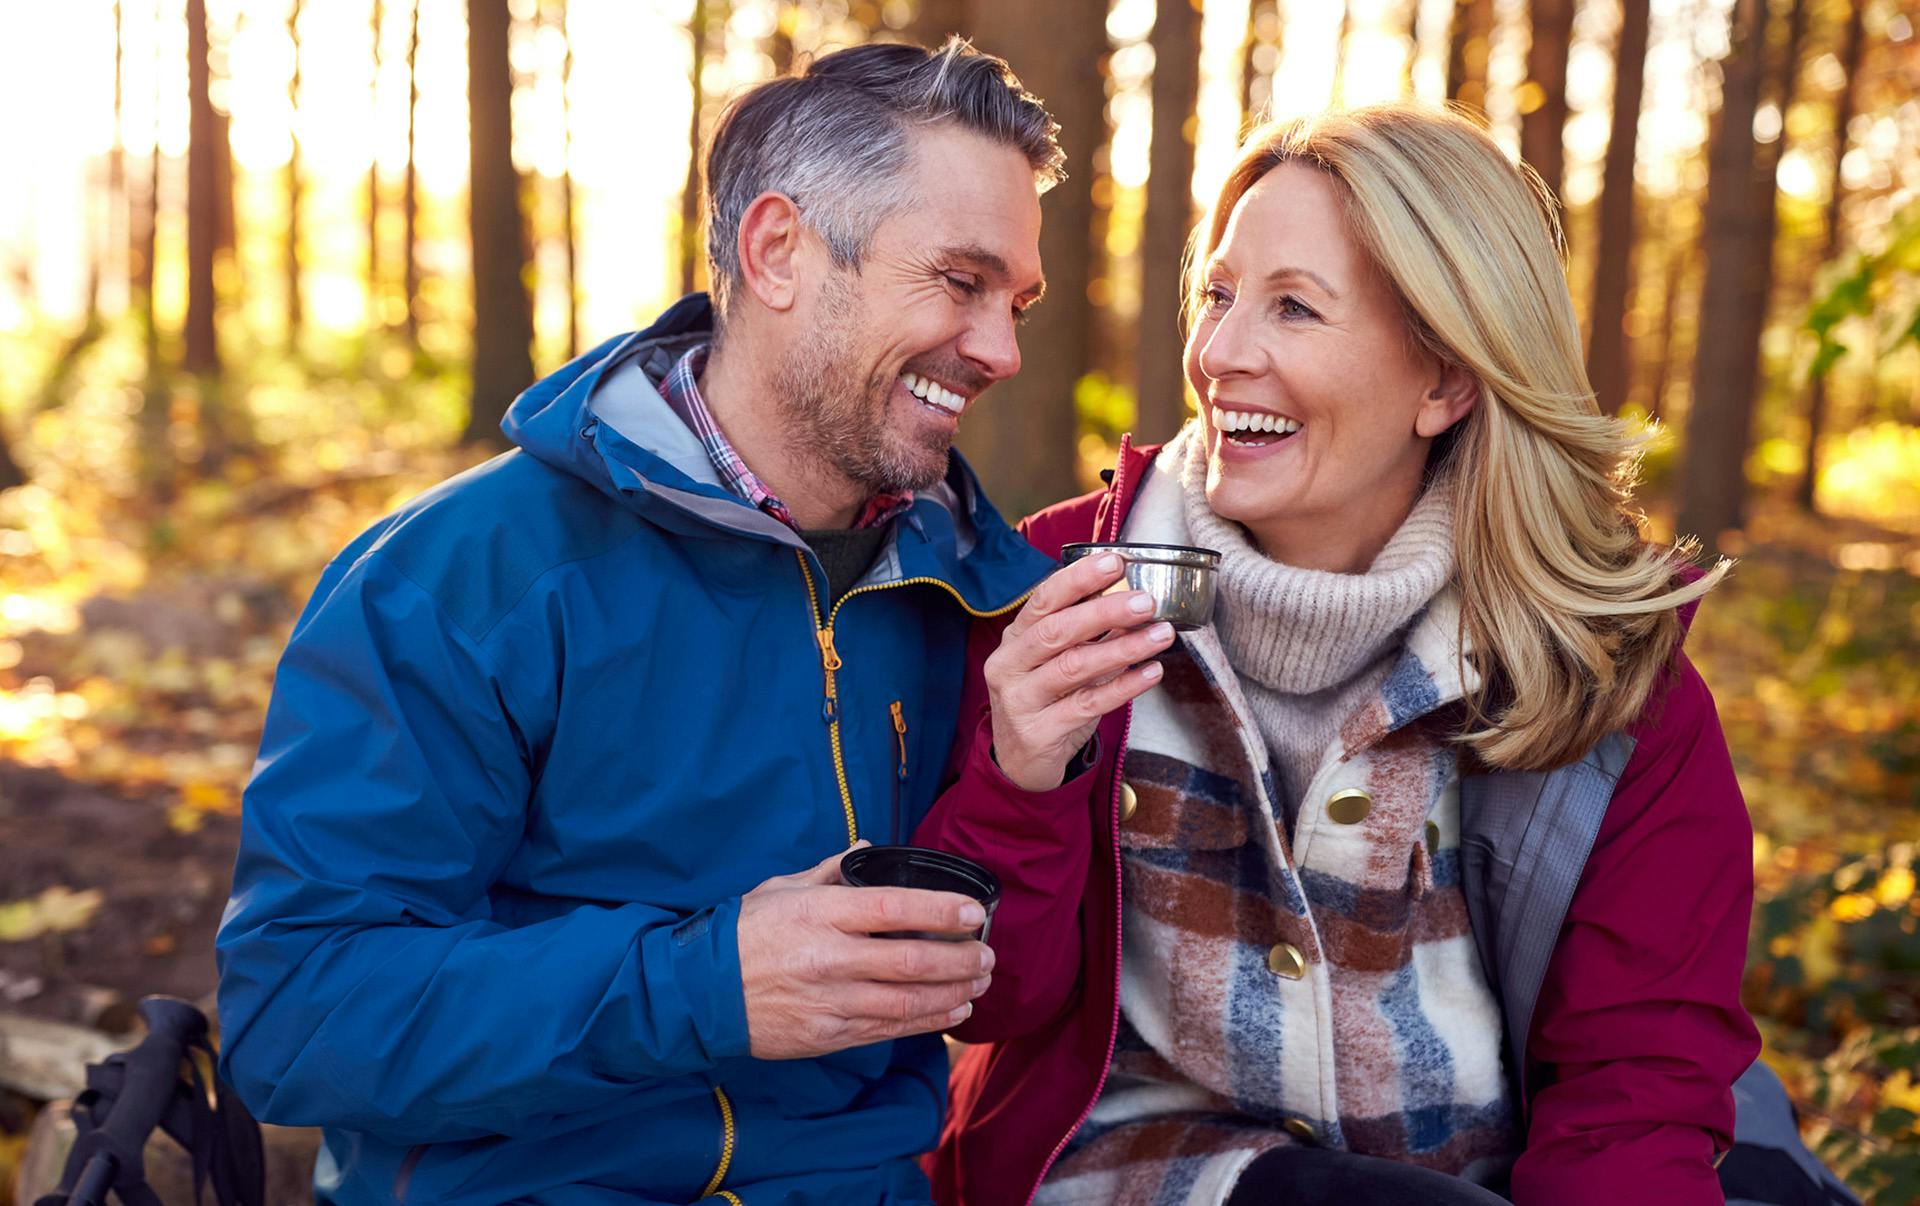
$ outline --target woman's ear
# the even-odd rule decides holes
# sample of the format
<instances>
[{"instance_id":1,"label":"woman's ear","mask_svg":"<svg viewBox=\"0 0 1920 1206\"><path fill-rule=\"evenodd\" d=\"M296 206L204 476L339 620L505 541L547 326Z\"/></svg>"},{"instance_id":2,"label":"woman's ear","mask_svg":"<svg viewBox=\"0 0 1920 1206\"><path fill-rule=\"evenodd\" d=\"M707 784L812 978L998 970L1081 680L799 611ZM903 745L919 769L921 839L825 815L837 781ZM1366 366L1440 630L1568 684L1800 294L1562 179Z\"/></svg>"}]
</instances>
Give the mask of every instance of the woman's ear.
<instances>
[{"instance_id":1,"label":"woman's ear","mask_svg":"<svg viewBox=\"0 0 1920 1206\"><path fill-rule=\"evenodd\" d=\"M783 312L792 309L798 298L796 263L802 231L798 208L792 199L778 192L766 192L755 198L743 213L739 229L737 250L743 284L760 304L771 310Z\"/></svg>"},{"instance_id":2,"label":"woman's ear","mask_svg":"<svg viewBox=\"0 0 1920 1206\"><path fill-rule=\"evenodd\" d=\"M1456 424L1472 410L1480 395L1480 383L1460 365L1446 364L1440 366L1438 384L1424 395L1415 416L1416 435L1425 438L1435 438Z\"/></svg>"}]
</instances>

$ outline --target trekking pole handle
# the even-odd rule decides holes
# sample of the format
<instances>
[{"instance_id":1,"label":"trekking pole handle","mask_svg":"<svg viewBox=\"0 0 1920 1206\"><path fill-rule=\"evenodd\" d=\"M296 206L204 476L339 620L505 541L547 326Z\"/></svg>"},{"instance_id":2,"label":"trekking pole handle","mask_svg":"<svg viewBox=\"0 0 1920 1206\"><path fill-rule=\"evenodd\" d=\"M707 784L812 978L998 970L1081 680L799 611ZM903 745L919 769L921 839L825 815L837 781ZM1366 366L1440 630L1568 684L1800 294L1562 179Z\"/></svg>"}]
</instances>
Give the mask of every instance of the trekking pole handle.
<instances>
[{"instance_id":1,"label":"trekking pole handle","mask_svg":"<svg viewBox=\"0 0 1920 1206\"><path fill-rule=\"evenodd\" d=\"M66 1200L67 1206L106 1206L108 1194L118 1174L118 1163L110 1153L100 1153L89 1160L70 1195Z\"/></svg>"}]
</instances>

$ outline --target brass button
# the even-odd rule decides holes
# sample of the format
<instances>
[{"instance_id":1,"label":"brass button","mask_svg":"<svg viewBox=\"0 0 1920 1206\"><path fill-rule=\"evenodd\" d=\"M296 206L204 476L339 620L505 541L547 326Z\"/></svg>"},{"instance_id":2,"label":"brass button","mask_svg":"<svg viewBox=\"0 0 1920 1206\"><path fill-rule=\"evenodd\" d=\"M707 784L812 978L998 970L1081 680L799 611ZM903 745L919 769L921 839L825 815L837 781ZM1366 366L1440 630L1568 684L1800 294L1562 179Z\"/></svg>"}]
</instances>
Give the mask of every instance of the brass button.
<instances>
[{"instance_id":1,"label":"brass button","mask_svg":"<svg viewBox=\"0 0 1920 1206\"><path fill-rule=\"evenodd\" d=\"M1138 799L1136 791L1130 783L1123 782L1120 789L1119 814L1120 823L1128 822L1138 808Z\"/></svg>"},{"instance_id":2,"label":"brass button","mask_svg":"<svg viewBox=\"0 0 1920 1206\"><path fill-rule=\"evenodd\" d=\"M1306 1143L1318 1143L1319 1137L1314 1127L1303 1120L1296 1118L1287 1118L1282 1125L1284 1130L1295 1138Z\"/></svg>"},{"instance_id":3,"label":"brass button","mask_svg":"<svg viewBox=\"0 0 1920 1206\"><path fill-rule=\"evenodd\" d=\"M1267 957L1267 965L1270 971L1279 976L1292 980L1299 980L1305 975L1306 965L1303 956L1299 949L1291 944L1283 942L1272 947Z\"/></svg>"},{"instance_id":4,"label":"brass button","mask_svg":"<svg viewBox=\"0 0 1920 1206\"><path fill-rule=\"evenodd\" d=\"M1436 822L1428 821L1425 825L1425 840L1430 855L1437 855L1440 845L1440 830Z\"/></svg>"},{"instance_id":5,"label":"brass button","mask_svg":"<svg viewBox=\"0 0 1920 1206\"><path fill-rule=\"evenodd\" d=\"M1359 788L1348 788L1335 793L1327 802L1327 811L1332 820L1343 825L1359 824L1369 813L1374 802L1369 792Z\"/></svg>"}]
</instances>

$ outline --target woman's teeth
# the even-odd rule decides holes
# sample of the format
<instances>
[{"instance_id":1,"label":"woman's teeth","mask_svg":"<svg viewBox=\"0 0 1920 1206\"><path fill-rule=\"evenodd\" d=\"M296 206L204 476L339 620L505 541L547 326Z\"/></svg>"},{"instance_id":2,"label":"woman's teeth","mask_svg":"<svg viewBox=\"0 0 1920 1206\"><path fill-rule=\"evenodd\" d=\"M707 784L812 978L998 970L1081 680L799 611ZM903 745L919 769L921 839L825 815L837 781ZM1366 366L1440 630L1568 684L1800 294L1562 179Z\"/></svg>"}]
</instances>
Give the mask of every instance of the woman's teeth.
<instances>
[{"instance_id":1,"label":"woman's teeth","mask_svg":"<svg viewBox=\"0 0 1920 1206\"><path fill-rule=\"evenodd\" d=\"M1268 440L1254 440L1232 439L1237 434L1263 435L1274 434L1284 438L1300 430L1302 425L1299 421L1271 413L1230 410L1215 406L1211 410L1211 419L1214 427L1235 443L1248 444L1273 442Z\"/></svg>"},{"instance_id":2,"label":"woman's teeth","mask_svg":"<svg viewBox=\"0 0 1920 1206\"><path fill-rule=\"evenodd\" d=\"M914 396L957 417L965 409L966 399L931 380L910 372L901 374L901 380Z\"/></svg>"}]
</instances>

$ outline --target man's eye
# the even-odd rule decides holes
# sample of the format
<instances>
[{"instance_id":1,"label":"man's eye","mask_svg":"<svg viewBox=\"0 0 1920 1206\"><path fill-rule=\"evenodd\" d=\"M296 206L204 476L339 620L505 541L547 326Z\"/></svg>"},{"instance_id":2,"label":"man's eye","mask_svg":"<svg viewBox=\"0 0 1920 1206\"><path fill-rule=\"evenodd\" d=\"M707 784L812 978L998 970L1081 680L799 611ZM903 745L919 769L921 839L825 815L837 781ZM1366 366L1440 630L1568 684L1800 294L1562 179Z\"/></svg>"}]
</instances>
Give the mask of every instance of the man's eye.
<instances>
[{"instance_id":1,"label":"man's eye","mask_svg":"<svg viewBox=\"0 0 1920 1206\"><path fill-rule=\"evenodd\" d=\"M982 290L979 282L972 279L951 274L945 274L945 280L953 287L962 293L971 296L977 294Z\"/></svg>"},{"instance_id":2,"label":"man's eye","mask_svg":"<svg viewBox=\"0 0 1920 1206\"><path fill-rule=\"evenodd\" d=\"M1016 325L1025 325L1030 319L1033 306L1029 305L1014 307L1012 313Z\"/></svg>"}]
</instances>

